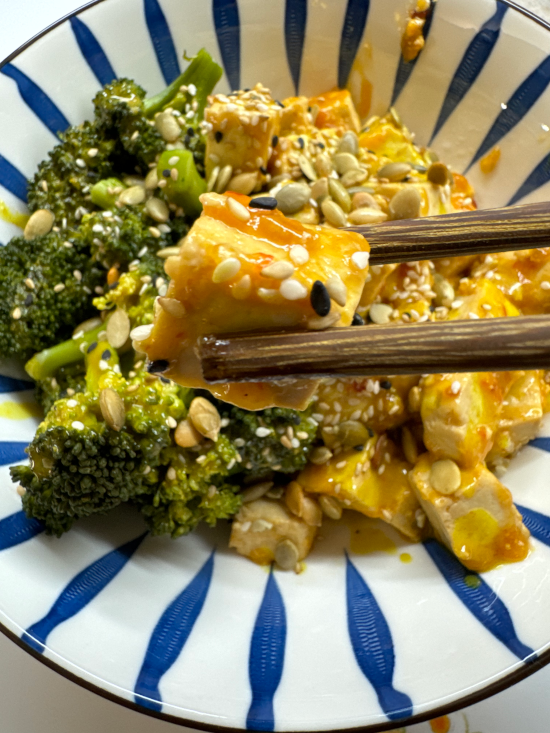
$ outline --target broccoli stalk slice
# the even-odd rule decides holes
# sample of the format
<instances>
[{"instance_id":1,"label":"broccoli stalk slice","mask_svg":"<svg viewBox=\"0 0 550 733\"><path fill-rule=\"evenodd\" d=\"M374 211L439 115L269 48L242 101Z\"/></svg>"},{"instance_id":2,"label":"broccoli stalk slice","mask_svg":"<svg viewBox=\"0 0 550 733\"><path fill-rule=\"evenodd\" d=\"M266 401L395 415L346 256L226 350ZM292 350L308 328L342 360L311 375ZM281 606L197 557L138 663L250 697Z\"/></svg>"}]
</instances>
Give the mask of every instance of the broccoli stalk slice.
<instances>
[{"instance_id":1,"label":"broccoli stalk slice","mask_svg":"<svg viewBox=\"0 0 550 733\"><path fill-rule=\"evenodd\" d=\"M197 102L196 116L201 120L206 104L208 95L210 94L221 77L223 72L221 68L212 58L205 49L201 49L191 61L189 65L181 75L165 89L153 97L144 100L143 107L145 115L150 118L174 101L177 96L181 98L173 108L177 109L185 104L187 97L180 93L180 87L192 84L196 87L196 93L192 99Z\"/></svg>"},{"instance_id":2,"label":"broccoli stalk slice","mask_svg":"<svg viewBox=\"0 0 550 733\"><path fill-rule=\"evenodd\" d=\"M178 173L177 180L173 180L171 177L165 178L166 182L164 192L170 202L182 207L187 216L197 217L201 214L202 206L199 200L199 196L206 192L206 182L198 173L192 152L188 150L168 150L160 155L157 167L158 178L163 179L163 172L175 168ZM168 162L177 156L178 162L173 165Z\"/></svg>"},{"instance_id":3,"label":"broccoli stalk slice","mask_svg":"<svg viewBox=\"0 0 550 733\"><path fill-rule=\"evenodd\" d=\"M81 337L77 339L73 338L37 353L26 363L25 368L30 377L37 381L54 376L60 368L84 359L84 351L95 341L97 341L98 335L105 330L105 323L103 323L93 329L84 333Z\"/></svg>"},{"instance_id":4,"label":"broccoli stalk slice","mask_svg":"<svg viewBox=\"0 0 550 733\"><path fill-rule=\"evenodd\" d=\"M105 210L112 209L115 205L116 202L121 191L126 188L125 184L117 178L112 177L100 180L90 190L91 201L97 206ZM114 190L118 190L118 193L113 193Z\"/></svg>"},{"instance_id":5,"label":"broccoli stalk slice","mask_svg":"<svg viewBox=\"0 0 550 733\"><path fill-rule=\"evenodd\" d=\"M86 368L86 387L88 392L93 395L97 395L99 391L100 378L108 369L116 371L120 364L117 351L111 347L106 339L101 341L93 342L86 350L85 356Z\"/></svg>"}]
</instances>

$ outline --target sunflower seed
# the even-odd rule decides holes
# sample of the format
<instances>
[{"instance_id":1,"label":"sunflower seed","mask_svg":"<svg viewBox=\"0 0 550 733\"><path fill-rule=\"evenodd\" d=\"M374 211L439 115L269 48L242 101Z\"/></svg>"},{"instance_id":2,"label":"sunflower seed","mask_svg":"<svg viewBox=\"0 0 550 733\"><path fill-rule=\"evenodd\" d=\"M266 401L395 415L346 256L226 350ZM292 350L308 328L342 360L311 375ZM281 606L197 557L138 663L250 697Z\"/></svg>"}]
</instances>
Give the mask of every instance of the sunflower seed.
<instances>
[{"instance_id":1,"label":"sunflower seed","mask_svg":"<svg viewBox=\"0 0 550 733\"><path fill-rule=\"evenodd\" d=\"M355 156L359 153L359 143L358 138L356 133L352 131L349 131L344 134L339 143L338 148L338 153L349 153Z\"/></svg>"},{"instance_id":2,"label":"sunflower seed","mask_svg":"<svg viewBox=\"0 0 550 733\"><path fill-rule=\"evenodd\" d=\"M317 155L315 162L315 167L319 176L327 177L331 174L333 170L333 166L330 157L325 153L321 153Z\"/></svg>"},{"instance_id":3,"label":"sunflower seed","mask_svg":"<svg viewBox=\"0 0 550 733\"><path fill-rule=\"evenodd\" d=\"M356 225L364 225L381 223L387 220L387 215L378 208L363 207L352 211L349 215L349 223Z\"/></svg>"},{"instance_id":4,"label":"sunflower seed","mask_svg":"<svg viewBox=\"0 0 550 733\"><path fill-rule=\"evenodd\" d=\"M39 209L30 216L24 230L24 238L27 240L31 240L39 236L42 236L50 232L54 223L54 216L52 212L46 209Z\"/></svg>"},{"instance_id":5,"label":"sunflower seed","mask_svg":"<svg viewBox=\"0 0 550 733\"><path fill-rule=\"evenodd\" d=\"M311 187L311 198L317 201L321 200L328 196L329 189L328 186L328 179L324 177L317 180Z\"/></svg>"},{"instance_id":6,"label":"sunflower seed","mask_svg":"<svg viewBox=\"0 0 550 733\"><path fill-rule=\"evenodd\" d=\"M273 486L273 481L266 481L247 488L240 494L243 504L251 502L256 500L264 496Z\"/></svg>"},{"instance_id":7,"label":"sunflower seed","mask_svg":"<svg viewBox=\"0 0 550 733\"><path fill-rule=\"evenodd\" d=\"M275 560L278 566L283 570L291 570L295 569L299 560L299 554L298 549L294 543L289 539L285 539L276 546L274 553Z\"/></svg>"},{"instance_id":8,"label":"sunflower seed","mask_svg":"<svg viewBox=\"0 0 550 733\"><path fill-rule=\"evenodd\" d=\"M298 158L298 164L301 170L305 177L311 181L317 180L317 175L313 166L309 160L301 153Z\"/></svg>"},{"instance_id":9,"label":"sunflower seed","mask_svg":"<svg viewBox=\"0 0 550 733\"><path fill-rule=\"evenodd\" d=\"M145 200L146 195L145 190L142 186L136 185L130 187L126 189L119 195L118 200L121 204L126 205L137 205L141 203Z\"/></svg>"},{"instance_id":10,"label":"sunflower seed","mask_svg":"<svg viewBox=\"0 0 550 733\"><path fill-rule=\"evenodd\" d=\"M202 397L195 397L192 401L189 408L189 418L197 431L202 435L216 442L221 426L221 418L215 406L209 401Z\"/></svg>"},{"instance_id":11,"label":"sunflower seed","mask_svg":"<svg viewBox=\"0 0 550 733\"><path fill-rule=\"evenodd\" d=\"M145 209L149 216L159 223L163 223L167 221L169 217L169 211L165 202L155 197L151 197L145 204Z\"/></svg>"},{"instance_id":12,"label":"sunflower seed","mask_svg":"<svg viewBox=\"0 0 550 733\"><path fill-rule=\"evenodd\" d=\"M214 191L219 173L220 173L220 166L215 166L212 171L208 179L207 184L207 192L211 192Z\"/></svg>"},{"instance_id":13,"label":"sunflower seed","mask_svg":"<svg viewBox=\"0 0 550 733\"><path fill-rule=\"evenodd\" d=\"M177 445L184 448L194 447L200 443L203 437L188 419L184 419L179 422L175 430L174 439Z\"/></svg>"},{"instance_id":14,"label":"sunflower seed","mask_svg":"<svg viewBox=\"0 0 550 733\"><path fill-rule=\"evenodd\" d=\"M150 170L145 179L145 188L147 191L151 191L157 188L159 180L157 171L156 167Z\"/></svg>"},{"instance_id":15,"label":"sunflower seed","mask_svg":"<svg viewBox=\"0 0 550 733\"><path fill-rule=\"evenodd\" d=\"M321 209L324 216L328 223L334 227L339 228L345 227L347 223L346 215L340 206L330 199L325 199L321 205Z\"/></svg>"},{"instance_id":16,"label":"sunflower seed","mask_svg":"<svg viewBox=\"0 0 550 733\"><path fill-rule=\"evenodd\" d=\"M251 215L249 210L245 206L235 199L231 197L227 197L227 204L229 209L234 216L241 221L245 222L249 221Z\"/></svg>"},{"instance_id":17,"label":"sunflower seed","mask_svg":"<svg viewBox=\"0 0 550 733\"><path fill-rule=\"evenodd\" d=\"M109 318L106 325L107 339L110 345L115 349L122 348L129 338L131 327L130 320L127 313L122 309L118 308Z\"/></svg>"},{"instance_id":18,"label":"sunflower seed","mask_svg":"<svg viewBox=\"0 0 550 733\"><path fill-rule=\"evenodd\" d=\"M341 181L342 185L348 189L358 185L367 179L368 175L367 171L361 168L357 170L353 170L349 171L342 176Z\"/></svg>"},{"instance_id":19,"label":"sunflower seed","mask_svg":"<svg viewBox=\"0 0 550 733\"><path fill-rule=\"evenodd\" d=\"M384 178L392 182L399 182L406 178L412 169L409 163L401 162L393 162L385 165L377 171L376 176L380 179Z\"/></svg>"},{"instance_id":20,"label":"sunflower seed","mask_svg":"<svg viewBox=\"0 0 550 733\"><path fill-rule=\"evenodd\" d=\"M346 189L339 180L331 178L328 181L329 194L334 201L346 214L351 210L351 199Z\"/></svg>"},{"instance_id":21,"label":"sunflower seed","mask_svg":"<svg viewBox=\"0 0 550 733\"><path fill-rule=\"evenodd\" d=\"M360 270L366 270L368 266L369 260L369 252L359 251L352 254L351 259L352 263Z\"/></svg>"},{"instance_id":22,"label":"sunflower seed","mask_svg":"<svg viewBox=\"0 0 550 733\"><path fill-rule=\"evenodd\" d=\"M242 173L235 176L231 179L228 185L228 190L245 195L251 194L258 182L258 176L257 172L248 172L246 173Z\"/></svg>"},{"instance_id":23,"label":"sunflower seed","mask_svg":"<svg viewBox=\"0 0 550 733\"><path fill-rule=\"evenodd\" d=\"M118 432L123 427L125 420L125 410L124 403L120 396L111 388L101 389L99 396L99 404L101 413L105 421L110 428Z\"/></svg>"},{"instance_id":24,"label":"sunflower seed","mask_svg":"<svg viewBox=\"0 0 550 733\"><path fill-rule=\"evenodd\" d=\"M328 517L334 520L338 520L341 519L343 511L342 507L338 501L332 497L328 495L321 495L319 498L319 504L324 514Z\"/></svg>"},{"instance_id":25,"label":"sunflower seed","mask_svg":"<svg viewBox=\"0 0 550 733\"><path fill-rule=\"evenodd\" d=\"M352 200L352 208L355 209L363 208L367 207L376 209L380 209L374 197L370 193L364 192L358 192L353 195Z\"/></svg>"},{"instance_id":26,"label":"sunflower seed","mask_svg":"<svg viewBox=\"0 0 550 733\"><path fill-rule=\"evenodd\" d=\"M180 137L181 129L173 115L169 112L165 111L160 113L155 120L155 126L165 141L170 142L174 142Z\"/></svg>"},{"instance_id":27,"label":"sunflower seed","mask_svg":"<svg viewBox=\"0 0 550 733\"><path fill-rule=\"evenodd\" d=\"M232 165L225 165L220 171L215 184L215 191L220 194L225 192L232 177L233 169Z\"/></svg>"}]
</instances>

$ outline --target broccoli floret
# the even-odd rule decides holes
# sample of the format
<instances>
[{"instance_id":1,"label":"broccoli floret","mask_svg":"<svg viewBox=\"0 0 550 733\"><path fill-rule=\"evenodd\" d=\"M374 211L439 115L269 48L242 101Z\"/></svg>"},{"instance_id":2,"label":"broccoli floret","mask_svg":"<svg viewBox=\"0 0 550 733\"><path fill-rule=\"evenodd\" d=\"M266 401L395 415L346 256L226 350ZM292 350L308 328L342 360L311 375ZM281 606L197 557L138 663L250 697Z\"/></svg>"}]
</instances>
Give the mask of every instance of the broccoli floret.
<instances>
[{"instance_id":1,"label":"broccoli floret","mask_svg":"<svg viewBox=\"0 0 550 733\"><path fill-rule=\"evenodd\" d=\"M85 367L83 362L78 362L60 368L53 377L42 379L36 382L35 389L35 397L45 414L49 411L57 400L67 397L72 397L73 395L84 391L86 387L85 372Z\"/></svg>"},{"instance_id":2,"label":"broccoli floret","mask_svg":"<svg viewBox=\"0 0 550 733\"><path fill-rule=\"evenodd\" d=\"M75 325L94 314L91 293L104 282L104 273L90 261L89 255L78 239L68 242L60 232L52 232L29 241L21 237L14 238L4 247L0 248L0 353L5 357L27 358L33 353L41 350L69 336Z\"/></svg>"},{"instance_id":3,"label":"broccoli floret","mask_svg":"<svg viewBox=\"0 0 550 733\"><path fill-rule=\"evenodd\" d=\"M152 497L148 496L140 497L138 503L149 527L153 534L169 534L174 538L188 533L202 521L211 526L215 525L218 519L226 519L237 512L241 503L238 486L228 483L225 479L236 464L238 454L234 445L226 436L220 435L216 443L206 443L198 454L178 448L173 448L164 454L170 461L165 477Z\"/></svg>"},{"instance_id":4,"label":"broccoli floret","mask_svg":"<svg viewBox=\"0 0 550 733\"><path fill-rule=\"evenodd\" d=\"M38 171L28 186L28 202L31 212L40 209L49 209L54 215L58 226L64 224L72 229L78 222L77 209L89 210L92 206L89 194L90 188L99 180L113 175L113 153L117 142L104 137L93 122L84 122L81 126L70 127L65 133L60 134L61 143L52 150L47 159L40 163Z\"/></svg>"},{"instance_id":5,"label":"broccoli floret","mask_svg":"<svg viewBox=\"0 0 550 733\"><path fill-rule=\"evenodd\" d=\"M256 412L250 412L218 402L218 409L223 418L229 418L229 424L224 433L233 441L237 441L242 459L242 465L247 471L247 476L260 478L274 471L285 473L293 473L304 468L316 436L317 425L313 420L309 420L312 408L302 412L284 408L272 408ZM261 437L257 435L258 428L270 429L270 434Z\"/></svg>"}]
</instances>

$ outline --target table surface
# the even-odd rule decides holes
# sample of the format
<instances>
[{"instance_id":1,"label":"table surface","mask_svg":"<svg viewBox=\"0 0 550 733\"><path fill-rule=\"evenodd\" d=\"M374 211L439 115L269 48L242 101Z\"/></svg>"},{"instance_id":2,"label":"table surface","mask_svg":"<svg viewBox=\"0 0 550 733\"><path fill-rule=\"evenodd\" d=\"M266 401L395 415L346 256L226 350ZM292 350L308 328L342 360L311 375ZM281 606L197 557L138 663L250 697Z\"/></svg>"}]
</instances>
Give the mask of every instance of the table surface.
<instances>
[{"instance_id":1,"label":"table surface","mask_svg":"<svg viewBox=\"0 0 550 733\"><path fill-rule=\"evenodd\" d=\"M0 733L110 733L185 733L185 728L153 719L108 701L76 685L39 663L0 634ZM548 733L550 714L550 665L523 682L486 701L450 716L450 733ZM0 59L4 58L29 38L57 19L81 5L77 0L0 0L2 19L0 26ZM536 13L550 20L550 0L516 0ZM407 733L432 733L429 724L407 727Z\"/></svg>"}]
</instances>

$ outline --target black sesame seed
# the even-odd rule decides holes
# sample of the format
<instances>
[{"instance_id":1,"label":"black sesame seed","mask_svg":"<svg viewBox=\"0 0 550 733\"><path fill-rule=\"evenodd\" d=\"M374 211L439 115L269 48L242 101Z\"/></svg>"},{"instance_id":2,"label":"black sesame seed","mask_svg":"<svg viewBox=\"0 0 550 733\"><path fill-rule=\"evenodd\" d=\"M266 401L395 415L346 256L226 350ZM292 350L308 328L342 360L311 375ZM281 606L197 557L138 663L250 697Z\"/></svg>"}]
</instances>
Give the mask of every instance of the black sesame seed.
<instances>
[{"instance_id":1,"label":"black sesame seed","mask_svg":"<svg viewBox=\"0 0 550 733\"><path fill-rule=\"evenodd\" d=\"M272 139L272 148L273 148L277 147L279 139L277 135L274 135Z\"/></svg>"},{"instance_id":2,"label":"black sesame seed","mask_svg":"<svg viewBox=\"0 0 550 733\"><path fill-rule=\"evenodd\" d=\"M383 380L381 381L380 382L380 387L383 389L387 390L391 389L392 385L391 381L387 380Z\"/></svg>"},{"instance_id":3,"label":"black sesame seed","mask_svg":"<svg viewBox=\"0 0 550 733\"><path fill-rule=\"evenodd\" d=\"M163 172L163 176L167 178L171 177L170 176L170 169L164 169Z\"/></svg>"},{"instance_id":4,"label":"black sesame seed","mask_svg":"<svg viewBox=\"0 0 550 733\"><path fill-rule=\"evenodd\" d=\"M111 283L108 287L109 290L112 290L117 288L119 283L118 284L118 280L117 282Z\"/></svg>"},{"instance_id":5,"label":"black sesame seed","mask_svg":"<svg viewBox=\"0 0 550 733\"><path fill-rule=\"evenodd\" d=\"M367 427L367 430L370 438L374 437L374 433L372 429L369 427Z\"/></svg>"},{"instance_id":6,"label":"black sesame seed","mask_svg":"<svg viewBox=\"0 0 550 733\"><path fill-rule=\"evenodd\" d=\"M434 305L430 305L429 308L429 309L431 313L435 312L436 309Z\"/></svg>"},{"instance_id":7,"label":"black sesame seed","mask_svg":"<svg viewBox=\"0 0 550 733\"><path fill-rule=\"evenodd\" d=\"M352 326L360 326L364 325L364 319L357 313L355 313L352 320Z\"/></svg>"},{"instance_id":8,"label":"black sesame seed","mask_svg":"<svg viewBox=\"0 0 550 733\"><path fill-rule=\"evenodd\" d=\"M170 384L171 382L171 380L165 377L161 376L160 377L160 381L166 384Z\"/></svg>"},{"instance_id":9,"label":"black sesame seed","mask_svg":"<svg viewBox=\"0 0 550 733\"><path fill-rule=\"evenodd\" d=\"M244 88L243 92L244 90L245 94L246 92L250 92L252 90L249 88Z\"/></svg>"},{"instance_id":10,"label":"black sesame seed","mask_svg":"<svg viewBox=\"0 0 550 733\"><path fill-rule=\"evenodd\" d=\"M98 344L97 341L93 341L88 347L87 352L89 354L93 351L94 351Z\"/></svg>"},{"instance_id":11,"label":"black sesame seed","mask_svg":"<svg viewBox=\"0 0 550 733\"><path fill-rule=\"evenodd\" d=\"M298 140L299 147L303 150L304 148L304 141L302 137L299 137Z\"/></svg>"},{"instance_id":12,"label":"black sesame seed","mask_svg":"<svg viewBox=\"0 0 550 733\"><path fill-rule=\"evenodd\" d=\"M33 295L32 294L28 294L25 299L24 304L26 306L31 306L34 301Z\"/></svg>"},{"instance_id":13,"label":"black sesame seed","mask_svg":"<svg viewBox=\"0 0 550 733\"><path fill-rule=\"evenodd\" d=\"M263 175L267 175L268 171L266 167L264 166L260 166L260 171Z\"/></svg>"},{"instance_id":14,"label":"black sesame seed","mask_svg":"<svg viewBox=\"0 0 550 733\"><path fill-rule=\"evenodd\" d=\"M301 421L301 419L298 415L294 415L296 416L293 416L292 421L296 426L300 425Z\"/></svg>"},{"instance_id":15,"label":"black sesame seed","mask_svg":"<svg viewBox=\"0 0 550 733\"><path fill-rule=\"evenodd\" d=\"M362 444L361 444L354 446L353 449L358 452L360 452L364 450L364 445Z\"/></svg>"},{"instance_id":16,"label":"black sesame seed","mask_svg":"<svg viewBox=\"0 0 550 733\"><path fill-rule=\"evenodd\" d=\"M164 359L160 359L147 364L147 369L148 373L154 374L161 373L167 370L169 366L169 361Z\"/></svg>"},{"instance_id":17,"label":"black sesame seed","mask_svg":"<svg viewBox=\"0 0 550 733\"><path fill-rule=\"evenodd\" d=\"M277 100L274 102L279 106L284 109L285 107L285 106L281 101Z\"/></svg>"},{"instance_id":18,"label":"black sesame seed","mask_svg":"<svg viewBox=\"0 0 550 733\"><path fill-rule=\"evenodd\" d=\"M268 210L274 210L277 206L277 200L275 197L267 196L262 196L251 199L249 203L249 207L252 208Z\"/></svg>"},{"instance_id":19,"label":"black sesame seed","mask_svg":"<svg viewBox=\"0 0 550 733\"><path fill-rule=\"evenodd\" d=\"M193 137L195 135L195 131L194 128L190 127L188 128L187 129L187 134L189 137Z\"/></svg>"},{"instance_id":20,"label":"black sesame seed","mask_svg":"<svg viewBox=\"0 0 550 733\"><path fill-rule=\"evenodd\" d=\"M108 349L107 349L102 353L101 358L106 361L110 359L112 354L111 355L111 351Z\"/></svg>"},{"instance_id":21,"label":"black sesame seed","mask_svg":"<svg viewBox=\"0 0 550 733\"><path fill-rule=\"evenodd\" d=\"M216 142L219 143L222 141L223 137L223 133L220 131L216 131L214 135L215 139Z\"/></svg>"},{"instance_id":22,"label":"black sesame seed","mask_svg":"<svg viewBox=\"0 0 550 733\"><path fill-rule=\"evenodd\" d=\"M325 148L325 144L320 142L318 142L317 145L320 149L324 150Z\"/></svg>"},{"instance_id":23,"label":"black sesame seed","mask_svg":"<svg viewBox=\"0 0 550 733\"><path fill-rule=\"evenodd\" d=\"M317 280L313 284L310 297L310 301L314 311L321 317L323 317L329 314L331 307L331 303L330 296L325 286L321 281Z\"/></svg>"}]
</instances>

